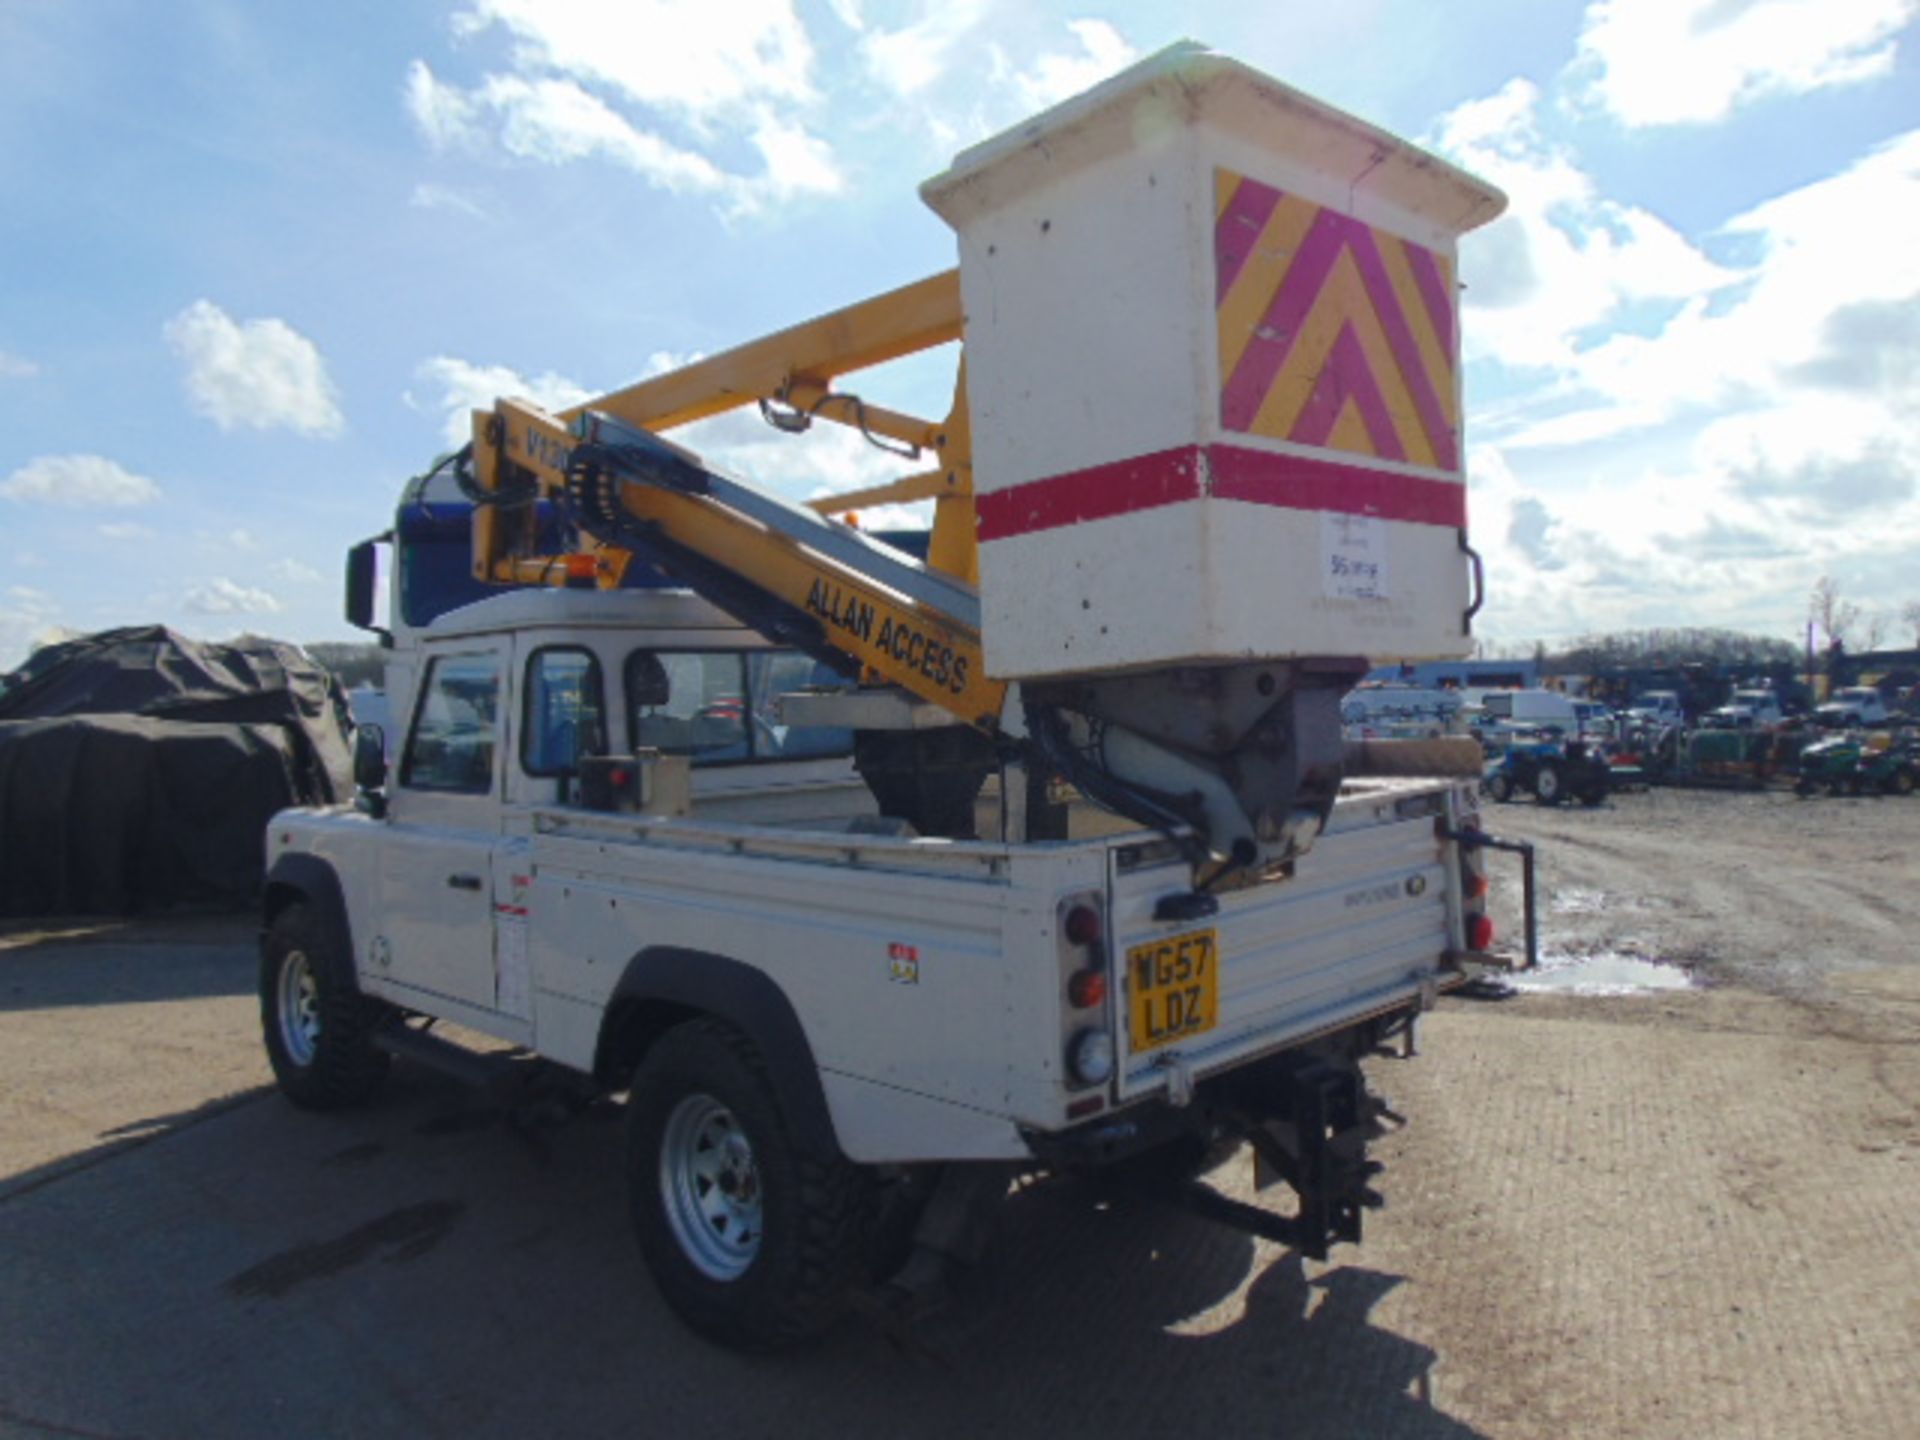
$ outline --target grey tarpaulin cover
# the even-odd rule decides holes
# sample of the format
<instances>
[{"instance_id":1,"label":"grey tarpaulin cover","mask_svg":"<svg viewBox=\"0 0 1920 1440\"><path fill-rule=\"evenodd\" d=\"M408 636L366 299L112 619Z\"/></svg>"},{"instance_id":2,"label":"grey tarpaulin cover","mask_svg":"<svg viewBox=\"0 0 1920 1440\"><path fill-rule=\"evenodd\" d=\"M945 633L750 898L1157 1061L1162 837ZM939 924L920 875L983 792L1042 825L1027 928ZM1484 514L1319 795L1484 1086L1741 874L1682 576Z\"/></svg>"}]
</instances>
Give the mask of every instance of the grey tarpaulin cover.
<instances>
[{"instance_id":1,"label":"grey tarpaulin cover","mask_svg":"<svg viewBox=\"0 0 1920 1440\"><path fill-rule=\"evenodd\" d=\"M189 902L242 901L256 891L263 875L265 822L276 809L295 804L332 803L351 795L350 758L339 693L331 677L295 646L262 639L212 645L190 640L159 626L113 630L44 649L10 677L0 700L0 915L130 912Z\"/></svg>"}]
</instances>

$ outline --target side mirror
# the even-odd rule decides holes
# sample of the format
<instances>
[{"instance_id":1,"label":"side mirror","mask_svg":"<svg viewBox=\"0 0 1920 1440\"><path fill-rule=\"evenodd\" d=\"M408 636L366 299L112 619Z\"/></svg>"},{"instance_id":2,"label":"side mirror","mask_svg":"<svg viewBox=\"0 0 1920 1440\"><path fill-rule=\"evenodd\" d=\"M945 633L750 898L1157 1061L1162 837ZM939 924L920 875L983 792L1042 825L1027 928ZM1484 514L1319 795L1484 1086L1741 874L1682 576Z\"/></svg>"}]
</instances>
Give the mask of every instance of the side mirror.
<instances>
[{"instance_id":1,"label":"side mirror","mask_svg":"<svg viewBox=\"0 0 1920 1440\"><path fill-rule=\"evenodd\" d=\"M391 633L374 623L378 560L377 547L382 537L377 537L351 547L347 557L344 613L348 622L357 628L377 634L383 644L391 644Z\"/></svg>"},{"instance_id":2,"label":"side mirror","mask_svg":"<svg viewBox=\"0 0 1920 1440\"><path fill-rule=\"evenodd\" d=\"M370 813L378 817L386 813L384 790L387 778L384 729L376 723L357 726L354 734L353 775L357 793L357 802Z\"/></svg>"}]
</instances>

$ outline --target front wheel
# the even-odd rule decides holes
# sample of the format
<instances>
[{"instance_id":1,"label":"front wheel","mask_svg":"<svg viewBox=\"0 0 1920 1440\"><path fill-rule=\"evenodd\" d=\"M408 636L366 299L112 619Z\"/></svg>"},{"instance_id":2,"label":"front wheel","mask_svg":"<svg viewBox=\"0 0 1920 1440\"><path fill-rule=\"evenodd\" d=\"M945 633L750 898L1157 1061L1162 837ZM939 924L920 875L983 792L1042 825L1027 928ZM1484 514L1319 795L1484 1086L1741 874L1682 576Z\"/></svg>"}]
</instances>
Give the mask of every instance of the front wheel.
<instances>
[{"instance_id":1,"label":"front wheel","mask_svg":"<svg viewBox=\"0 0 1920 1440\"><path fill-rule=\"evenodd\" d=\"M372 1043L373 1032L392 1013L387 1005L360 995L352 975L350 957L340 953L308 904L298 901L285 907L272 919L263 941L259 990L264 1041L278 1085L294 1104L316 1110L346 1108L369 1100L385 1079L391 1058Z\"/></svg>"},{"instance_id":2,"label":"front wheel","mask_svg":"<svg viewBox=\"0 0 1920 1440\"><path fill-rule=\"evenodd\" d=\"M718 1344L745 1350L773 1349L818 1336L840 1316L863 1273L871 1193L866 1173L837 1154L827 1157L805 1153L790 1140L787 1123L759 1053L740 1033L716 1021L695 1021L673 1030L656 1044L636 1073L629 1103L627 1162L630 1212L643 1256L668 1304L688 1327Z\"/></svg>"},{"instance_id":3,"label":"front wheel","mask_svg":"<svg viewBox=\"0 0 1920 1440\"><path fill-rule=\"evenodd\" d=\"M1498 772L1487 779L1487 794L1497 803L1506 803L1511 800L1513 792L1513 782L1505 772Z\"/></svg>"},{"instance_id":4,"label":"front wheel","mask_svg":"<svg viewBox=\"0 0 1920 1440\"><path fill-rule=\"evenodd\" d=\"M1916 786L1913 773L1904 767L1896 770L1887 778L1886 785L1887 793L1903 796L1911 794Z\"/></svg>"},{"instance_id":5,"label":"front wheel","mask_svg":"<svg viewBox=\"0 0 1920 1440\"><path fill-rule=\"evenodd\" d=\"M1562 803L1566 798L1566 786L1564 778L1558 766L1548 763L1541 766L1534 784L1535 796L1540 804L1552 806Z\"/></svg>"}]
</instances>

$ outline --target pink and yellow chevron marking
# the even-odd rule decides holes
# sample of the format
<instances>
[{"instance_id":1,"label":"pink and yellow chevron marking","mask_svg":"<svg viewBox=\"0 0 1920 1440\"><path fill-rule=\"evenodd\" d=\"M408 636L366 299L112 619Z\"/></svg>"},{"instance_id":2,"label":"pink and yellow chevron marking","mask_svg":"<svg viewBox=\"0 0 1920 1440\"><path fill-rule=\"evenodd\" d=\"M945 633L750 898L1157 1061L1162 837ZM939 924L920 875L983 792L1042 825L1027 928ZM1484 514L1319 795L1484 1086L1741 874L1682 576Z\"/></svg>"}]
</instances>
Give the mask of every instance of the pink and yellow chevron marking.
<instances>
[{"instance_id":1,"label":"pink and yellow chevron marking","mask_svg":"<svg viewBox=\"0 0 1920 1440\"><path fill-rule=\"evenodd\" d=\"M1449 471L1458 470L1454 287L1450 259L1385 231L1221 168L1216 173L1215 253L1222 426L1233 431Z\"/></svg>"}]
</instances>

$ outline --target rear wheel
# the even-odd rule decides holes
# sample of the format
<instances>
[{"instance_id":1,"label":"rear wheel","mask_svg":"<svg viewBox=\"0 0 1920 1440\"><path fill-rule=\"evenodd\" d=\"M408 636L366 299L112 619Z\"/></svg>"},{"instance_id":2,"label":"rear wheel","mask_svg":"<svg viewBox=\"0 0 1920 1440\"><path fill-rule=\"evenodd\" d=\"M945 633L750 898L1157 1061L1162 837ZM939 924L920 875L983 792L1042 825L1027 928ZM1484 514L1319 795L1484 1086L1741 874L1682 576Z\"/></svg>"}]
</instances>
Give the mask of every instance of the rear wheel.
<instances>
[{"instance_id":1,"label":"rear wheel","mask_svg":"<svg viewBox=\"0 0 1920 1440\"><path fill-rule=\"evenodd\" d=\"M636 1074L629 1103L627 1164L631 1216L643 1255L667 1303L691 1329L718 1343L739 1349L767 1350L805 1340L823 1332L841 1314L863 1273L872 1194L868 1174L839 1155L815 1156L796 1147L761 1057L743 1035L717 1021L695 1021L675 1029L656 1044Z\"/></svg>"},{"instance_id":2,"label":"rear wheel","mask_svg":"<svg viewBox=\"0 0 1920 1440\"><path fill-rule=\"evenodd\" d=\"M1888 793L1903 796L1911 794L1916 786L1912 770L1903 767L1897 769L1888 777L1885 787Z\"/></svg>"},{"instance_id":3,"label":"rear wheel","mask_svg":"<svg viewBox=\"0 0 1920 1440\"><path fill-rule=\"evenodd\" d=\"M364 1102L380 1088L391 1058L372 1044L373 1033L392 1013L389 1006L361 995L354 982L349 957L340 953L308 904L295 901L276 914L263 941L259 990L264 1041L279 1087L295 1104L312 1109L344 1108Z\"/></svg>"}]
</instances>

